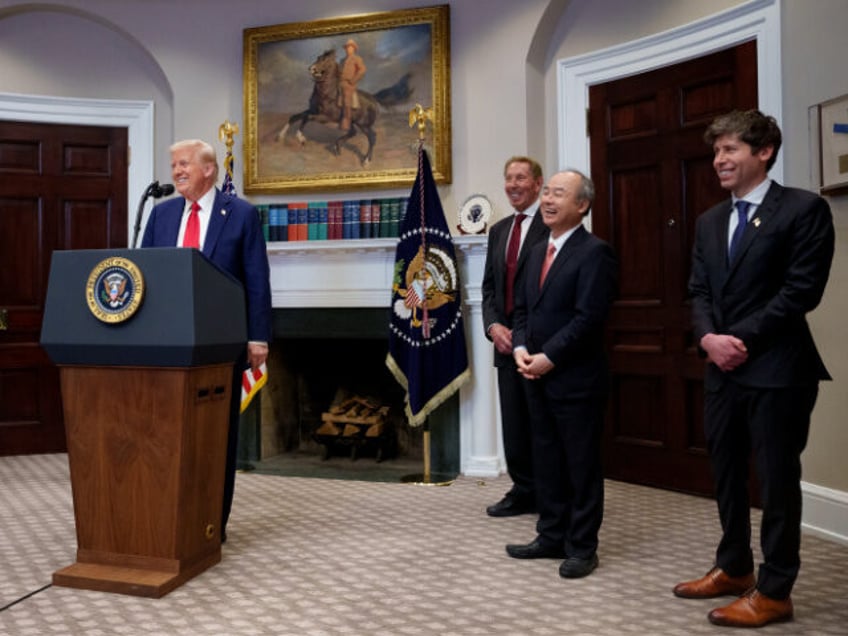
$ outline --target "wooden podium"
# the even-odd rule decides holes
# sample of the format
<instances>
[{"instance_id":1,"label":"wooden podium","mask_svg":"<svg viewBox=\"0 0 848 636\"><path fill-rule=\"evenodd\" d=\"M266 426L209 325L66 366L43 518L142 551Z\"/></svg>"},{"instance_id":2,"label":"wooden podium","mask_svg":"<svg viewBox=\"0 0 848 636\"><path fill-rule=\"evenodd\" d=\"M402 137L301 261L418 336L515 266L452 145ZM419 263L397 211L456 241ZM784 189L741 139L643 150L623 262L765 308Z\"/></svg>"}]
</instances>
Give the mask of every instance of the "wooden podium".
<instances>
[{"instance_id":1,"label":"wooden podium","mask_svg":"<svg viewBox=\"0 0 848 636\"><path fill-rule=\"evenodd\" d=\"M53 573L54 585L159 598L221 560L220 526L233 364L245 346L246 334L243 293L239 283L209 262L197 250L162 248L138 250L90 250L54 252L40 343L53 361L59 365L78 546L75 563ZM120 276L127 261L143 280L142 299L132 315L119 321L92 305L91 295L101 293L103 271L114 267Z\"/></svg>"}]
</instances>

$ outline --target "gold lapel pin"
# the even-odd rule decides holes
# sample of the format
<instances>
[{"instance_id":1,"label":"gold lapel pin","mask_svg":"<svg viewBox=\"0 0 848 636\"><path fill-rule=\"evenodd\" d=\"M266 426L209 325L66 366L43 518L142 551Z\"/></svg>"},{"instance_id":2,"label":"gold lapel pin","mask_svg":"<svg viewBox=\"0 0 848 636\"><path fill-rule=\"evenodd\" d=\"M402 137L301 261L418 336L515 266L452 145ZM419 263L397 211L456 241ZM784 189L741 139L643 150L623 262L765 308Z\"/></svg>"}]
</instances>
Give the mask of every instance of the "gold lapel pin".
<instances>
[{"instance_id":1,"label":"gold lapel pin","mask_svg":"<svg viewBox=\"0 0 848 636\"><path fill-rule=\"evenodd\" d=\"M753 223L754 227L758 228L759 227L761 223L761 219L758 217L757 217L753 219Z\"/></svg>"}]
</instances>

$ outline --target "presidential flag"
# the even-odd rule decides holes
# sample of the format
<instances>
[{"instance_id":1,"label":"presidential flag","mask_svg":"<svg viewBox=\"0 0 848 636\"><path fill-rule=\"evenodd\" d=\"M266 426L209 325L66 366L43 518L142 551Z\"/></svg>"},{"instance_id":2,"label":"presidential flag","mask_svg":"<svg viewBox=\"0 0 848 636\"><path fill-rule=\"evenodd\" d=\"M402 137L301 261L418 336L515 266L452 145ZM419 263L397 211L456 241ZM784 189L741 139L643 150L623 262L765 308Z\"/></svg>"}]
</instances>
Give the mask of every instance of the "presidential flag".
<instances>
[{"instance_id":1,"label":"presidential flag","mask_svg":"<svg viewBox=\"0 0 848 636\"><path fill-rule=\"evenodd\" d=\"M454 248L426 152L420 147L418 173L411 193L406 216L401 226L394 267L388 354L385 362L397 381L406 390L406 415L411 426L422 425L430 413L457 390L470 376L463 323L459 273Z\"/></svg>"}]
</instances>

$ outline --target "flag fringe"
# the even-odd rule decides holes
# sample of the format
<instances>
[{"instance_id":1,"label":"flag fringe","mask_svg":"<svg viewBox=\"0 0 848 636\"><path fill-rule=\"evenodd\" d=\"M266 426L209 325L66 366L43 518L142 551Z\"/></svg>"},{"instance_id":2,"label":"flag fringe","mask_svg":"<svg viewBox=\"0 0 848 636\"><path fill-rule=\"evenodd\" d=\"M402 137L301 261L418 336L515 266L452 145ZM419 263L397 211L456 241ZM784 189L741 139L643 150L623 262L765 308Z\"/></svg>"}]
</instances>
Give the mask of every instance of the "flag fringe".
<instances>
[{"instance_id":1,"label":"flag fringe","mask_svg":"<svg viewBox=\"0 0 848 636\"><path fill-rule=\"evenodd\" d=\"M410 407L408 389L408 379L389 352L386 359L386 365L392 373L395 379L402 387L406 393L405 406L405 412L410 426L415 427L423 425L429 415L460 388L471 376L471 371L468 367L429 399L418 413L413 414Z\"/></svg>"}]
</instances>

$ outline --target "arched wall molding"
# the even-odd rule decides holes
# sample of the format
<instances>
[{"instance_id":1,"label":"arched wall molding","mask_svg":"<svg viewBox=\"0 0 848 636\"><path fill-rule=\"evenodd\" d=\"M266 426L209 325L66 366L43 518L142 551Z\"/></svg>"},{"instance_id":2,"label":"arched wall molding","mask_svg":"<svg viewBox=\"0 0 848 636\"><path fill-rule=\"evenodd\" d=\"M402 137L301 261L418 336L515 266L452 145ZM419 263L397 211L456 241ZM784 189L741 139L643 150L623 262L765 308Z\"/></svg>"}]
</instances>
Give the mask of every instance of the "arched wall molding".
<instances>
[{"instance_id":1,"label":"arched wall molding","mask_svg":"<svg viewBox=\"0 0 848 636\"><path fill-rule=\"evenodd\" d=\"M782 122L781 30L779 0L753 0L747 3L674 29L595 52L557 61L557 85L558 159L560 168L573 167L587 171L590 164L589 142L586 132L586 113L590 86L667 66L753 40L757 43L758 96L760 109ZM779 155L770 175L778 181L783 181L783 155Z\"/></svg>"},{"instance_id":2,"label":"arched wall molding","mask_svg":"<svg viewBox=\"0 0 848 636\"><path fill-rule=\"evenodd\" d=\"M128 246L132 239L138 197L143 193L153 178L155 150L154 145L154 102L146 100L103 99L8 93L0 93L0 119L13 121L81 125L124 127L128 128L128 142L130 155L128 159L128 200L127 204L128 224ZM164 92L167 98L173 103L173 89L162 67L146 47L135 36L116 24L88 11L58 5L31 3L0 10L0 20L25 13L38 12L65 13L93 22L115 33L149 60L153 69L160 76L151 78Z\"/></svg>"},{"instance_id":3,"label":"arched wall molding","mask_svg":"<svg viewBox=\"0 0 848 636\"><path fill-rule=\"evenodd\" d=\"M133 201L143 193L153 178L154 170L154 137L153 133L154 115L154 103L149 101L68 98L18 94L0 93L0 119L12 121L117 127L126 127L128 131L128 142L130 155L128 163L128 232L127 245L131 243L137 203Z\"/></svg>"}]
</instances>

